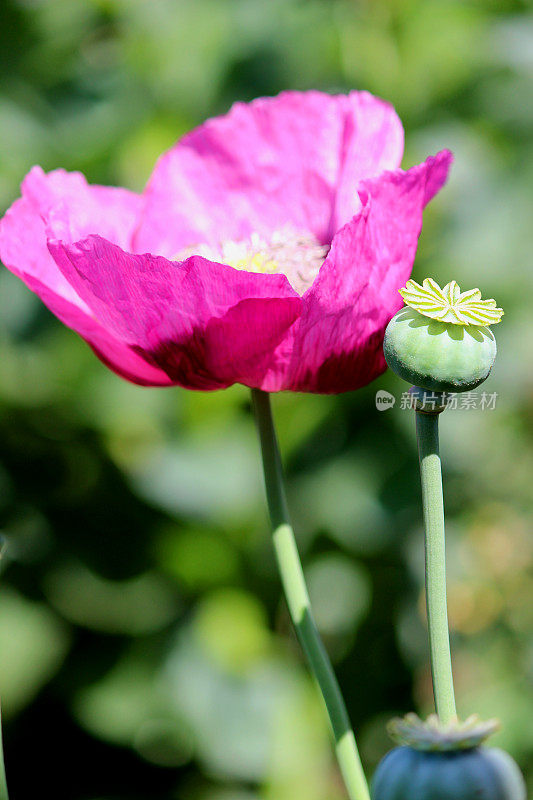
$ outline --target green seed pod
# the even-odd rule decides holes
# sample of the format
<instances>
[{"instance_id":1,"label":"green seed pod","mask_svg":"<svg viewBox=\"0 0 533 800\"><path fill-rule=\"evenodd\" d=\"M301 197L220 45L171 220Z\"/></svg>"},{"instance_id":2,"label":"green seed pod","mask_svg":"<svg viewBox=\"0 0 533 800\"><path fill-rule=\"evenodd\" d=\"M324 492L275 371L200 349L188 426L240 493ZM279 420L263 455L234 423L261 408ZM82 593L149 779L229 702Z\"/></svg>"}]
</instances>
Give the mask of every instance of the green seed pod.
<instances>
[{"instance_id":1,"label":"green seed pod","mask_svg":"<svg viewBox=\"0 0 533 800\"><path fill-rule=\"evenodd\" d=\"M412 713L403 719L393 720L389 725L389 733L400 745L389 752L379 764L372 783L372 800L526 800L526 787L519 769L511 757L501 749L486 747L481 744L498 726L497 721L482 722L475 715L463 722L455 720L443 726L436 715L431 715L425 723Z\"/></svg>"},{"instance_id":2,"label":"green seed pod","mask_svg":"<svg viewBox=\"0 0 533 800\"><path fill-rule=\"evenodd\" d=\"M444 752L420 751L408 746L401 746L390 751L380 763L375 774L372 787L372 800L526 800L526 788L519 769L511 757L501 749L481 746L469 749Z\"/></svg>"},{"instance_id":3,"label":"green seed pod","mask_svg":"<svg viewBox=\"0 0 533 800\"><path fill-rule=\"evenodd\" d=\"M425 279L421 286L410 280L401 292L408 306L402 309L392 318L385 332L384 343L384 356L390 368L409 383L427 390L445 392L459 392L472 390L488 377L496 356L496 340L488 326L500 321L503 311L497 308L494 300L482 300L480 291L476 289L462 293L454 280L442 289L432 279Z\"/></svg>"}]
</instances>

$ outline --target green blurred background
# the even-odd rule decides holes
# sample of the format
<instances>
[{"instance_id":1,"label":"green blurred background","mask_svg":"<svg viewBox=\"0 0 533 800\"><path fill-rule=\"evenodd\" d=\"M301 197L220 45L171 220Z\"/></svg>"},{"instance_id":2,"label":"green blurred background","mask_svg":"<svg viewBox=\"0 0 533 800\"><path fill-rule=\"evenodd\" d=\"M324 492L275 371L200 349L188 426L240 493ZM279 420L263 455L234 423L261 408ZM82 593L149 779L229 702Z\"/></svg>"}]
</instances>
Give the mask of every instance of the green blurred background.
<instances>
[{"instance_id":1,"label":"green blurred background","mask_svg":"<svg viewBox=\"0 0 533 800\"><path fill-rule=\"evenodd\" d=\"M339 800L345 796L333 759L324 711L292 633L271 553L259 461L247 390L241 387L211 394L134 387L106 370L77 336L63 327L20 282L4 269L0 275L0 525L9 542L0 588L0 682L12 800L47 795L63 800ZM533 790L533 624L531 291L533 195L533 11L517 0L97 0L3 0L0 4L0 211L17 197L20 180L33 164L83 170L90 181L142 188L159 153L205 117L226 111L232 102L291 88L367 89L393 102L406 125L406 167L447 146L456 158L450 183L428 209L414 274L481 288L507 310L497 331L500 354L485 390L498 395L495 410L449 410L442 420L449 551L449 597L459 712L498 716L504 725L496 740L519 760ZM378 413L374 399L379 387L400 395L407 387L388 374L363 391L336 397L278 395L274 399L293 515L320 628L337 669L369 773L390 746L383 727L392 715L414 709L430 712L431 695L423 611L423 555L419 487L412 413L400 408Z\"/></svg>"}]
</instances>

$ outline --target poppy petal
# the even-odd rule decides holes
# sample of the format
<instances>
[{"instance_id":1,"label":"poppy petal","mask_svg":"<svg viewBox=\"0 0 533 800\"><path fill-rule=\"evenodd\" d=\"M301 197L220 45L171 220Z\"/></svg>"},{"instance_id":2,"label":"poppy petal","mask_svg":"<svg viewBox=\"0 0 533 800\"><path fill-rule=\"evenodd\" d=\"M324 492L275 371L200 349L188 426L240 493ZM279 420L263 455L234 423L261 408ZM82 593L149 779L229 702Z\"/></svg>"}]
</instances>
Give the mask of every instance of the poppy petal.
<instances>
[{"instance_id":1,"label":"poppy petal","mask_svg":"<svg viewBox=\"0 0 533 800\"><path fill-rule=\"evenodd\" d=\"M253 232L266 236L287 226L296 231L313 233L320 242L329 242L337 228L351 218L358 208L357 184L362 179L399 166L403 150L403 129L394 109L388 104L365 92L353 92L348 95L332 95L311 91L307 92L285 92L276 97L259 99L248 104L236 103L228 114L208 121L187 135L159 160L145 191L146 203L143 220L135 239L135 250L155 252L171 257L182 250L201 243L216 245L222 241L247 239Z\"/></svg>"},{"instance_id":2,"label":"poppy petal","mask_svg":"<svg viewBox=\"0 0 533 800\"><path fill-rule=\"evenodd\" d=\"M304 306L294 345L292 371L288 389L332 393L359 388L368 383L386 368L381 349L384 329L392 316L403 304L398 291L410 275L422 224L422 212L425 205L445 181L452 159L450 151L444 151L407 171L397 170L363 182L360 191L362 210L336 234L329 254L316 280L303 297Z\"/></svg>"},{"instance_id":3,"label":"poppy petal","mask_svg":"<svg viewBox=\"0 0 533 800\"><path fill-rule=\"evenodd\" d=\"M238 381L262 385L264 375L274 368L273 351L300 314L302 301L282 274L264 275L242 271L198 257L192 257L183 262L172 262L162 257L129 254L99 236L93 236L69 246L57 241L49 241L50 252L66 278L87 305L95 319L115 338L126 343L152 365L164 370L172 382L187 388L208 389L221 388Z\"/></svg>"}]
</instances>

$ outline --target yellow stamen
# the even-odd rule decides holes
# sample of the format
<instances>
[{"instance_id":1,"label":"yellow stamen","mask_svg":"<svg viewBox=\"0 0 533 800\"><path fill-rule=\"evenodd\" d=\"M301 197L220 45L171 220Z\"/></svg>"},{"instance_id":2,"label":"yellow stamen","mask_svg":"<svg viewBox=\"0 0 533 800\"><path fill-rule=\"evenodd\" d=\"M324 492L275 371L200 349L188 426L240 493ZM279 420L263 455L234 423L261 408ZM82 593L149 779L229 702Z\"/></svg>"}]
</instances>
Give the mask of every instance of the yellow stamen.
<instances>
[{"instance_id":1,"label":"yellow stamen","mask_svg":"<svg viewBox=\"0 0 533 800\"><path fill-rule=\"evenodd\" d=\"M301 234L288 228L274 232L269 238L264 238L257 233L252 233L249 239L237 241L233 240L226 240L215 246L203 243L188 247L177 253L173 260L181 261L190 256L197 255L213 261L221 262L238 270L265 274L284 273L292 286L299 294L303 294L312 284L329 250L329 246L320 244L312 234L308 233Z\"/></svg>"}]
</instances>

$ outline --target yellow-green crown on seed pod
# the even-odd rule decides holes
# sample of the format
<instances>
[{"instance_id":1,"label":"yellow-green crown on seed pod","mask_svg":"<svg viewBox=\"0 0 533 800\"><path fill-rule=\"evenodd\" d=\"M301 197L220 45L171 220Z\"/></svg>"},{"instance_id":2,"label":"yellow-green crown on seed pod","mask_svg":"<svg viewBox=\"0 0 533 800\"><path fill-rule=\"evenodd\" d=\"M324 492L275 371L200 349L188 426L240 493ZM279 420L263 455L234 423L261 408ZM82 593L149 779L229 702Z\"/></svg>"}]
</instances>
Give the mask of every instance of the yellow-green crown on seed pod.
<instances>
[{"instance_id":1,"label":"yellow-green crown on seed pod","mask_svg":"<svg viewBox=\"0 0 533 800\"><path fill-rule=\"evenodd\" d=\"M497 307L494 299L482 299L481 291L477 288L462 292L454 279L442 288L431 278L426 278L421 285L410 279L404 288L399 291L406 304L426 316L439 321L459 325L466 325L487 326L499 323L504 313L502 309Z\"/></svg>"},{"instance_id":2,"label":"yellow-green crown on seed pod","mask_svg":"<svg viewBox=\"0 0 533 800\"><path fill-rule=\"evenodd\" d=\"M472 715L463 721L455 719L446 724L442 723L436 714L432 714L424 721L412 712L401 718L396 718L390 721L387 726L388 733L397 744L409 746L422 751L435 751L446 752L477 747L500 728L499 720L495 719L484 721L477 715Z\"/></svg>"},{"instance_id":3,"label":"yellow-green crown on seed pod","mask_svg":"<svg viewBox=\"0 0 533 800\"><path fill-rule=\"evenodd\" d=\"M500 322L503 312L493 299L483 300L479 288L462 292L456 281L451 281L442 289L432 278L426 278L421 285L410 279L404 288L399 290L407 305L392 318L385 331L383 347L385 358L390 368L400 377L417 387L440 392L461 392L473 390L488 377L496 356L496 340L489 326Z\"/></svg>"},{"instance_id":4,"label":"yellow-green crown on seed pod","mask_svg":"<svg viewBox=\"0 0 533 800\"><path fill-rule=\"evenodd\" d=\"M475 718L441 727L434 718L423 723L411 714L407 719L399 721L393 728L393 736L404 743L388 752L378 765L373 777L371 791L371 800L454 800L526 800L526 785L517 765L509 755L502 750L482 744L483 738L496 728L493 722L483 723Z\"/></svg>"}]
</instances>

